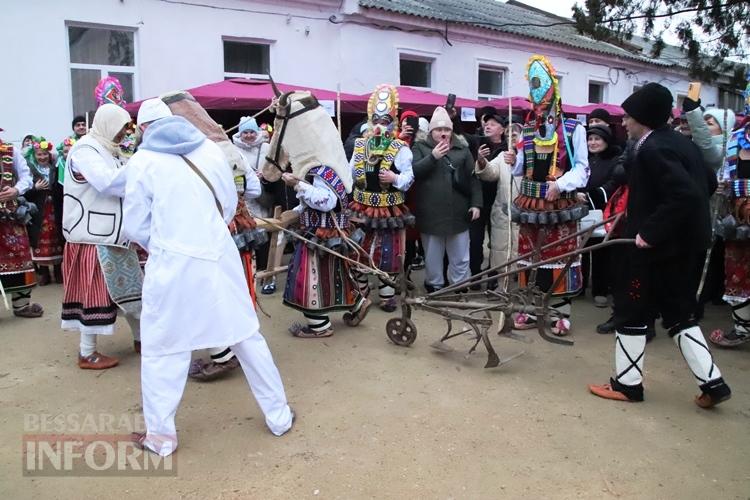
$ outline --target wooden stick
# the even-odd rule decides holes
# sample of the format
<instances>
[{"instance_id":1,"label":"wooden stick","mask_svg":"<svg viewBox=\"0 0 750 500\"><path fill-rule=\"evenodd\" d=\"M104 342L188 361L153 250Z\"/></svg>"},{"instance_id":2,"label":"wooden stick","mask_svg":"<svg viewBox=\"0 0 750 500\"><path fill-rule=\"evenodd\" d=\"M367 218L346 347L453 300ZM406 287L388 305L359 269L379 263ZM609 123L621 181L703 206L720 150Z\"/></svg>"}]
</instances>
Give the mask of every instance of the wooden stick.
<instances>
[{"instance_id":1,"label":"wooden stick","mask_svg":"<svg viewBox=\"0 0 750 500\"><path fill-rule=\"evenodd\" d=\"M337 126L340 136L342 132L341 115L341 92L340 90L341 86L339 82L337 85L337 103L336 108Z\"/></svg>"}]
</instances>

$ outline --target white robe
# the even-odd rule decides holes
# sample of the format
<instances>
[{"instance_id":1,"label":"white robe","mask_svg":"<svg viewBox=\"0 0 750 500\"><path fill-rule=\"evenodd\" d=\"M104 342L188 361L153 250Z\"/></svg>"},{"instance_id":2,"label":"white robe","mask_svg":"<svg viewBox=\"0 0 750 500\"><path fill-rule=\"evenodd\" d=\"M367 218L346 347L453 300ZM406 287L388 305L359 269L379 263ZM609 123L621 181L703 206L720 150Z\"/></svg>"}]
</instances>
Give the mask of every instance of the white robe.
<instances>
[{"instance_id":1,"label":"white robe","mask_svg":"<svg viewBox=\"0 0 750 500\"><path fill-rule=\"evenodd\" d=\"M124 233L149 251L149 257L145 271L141 325L142 352L144 356L156 356L214 347L235 345L259 331L259 325L244 276L239 253L227 227L236 210L237 194L231 170L222 152L213 142L206 140L187 156L201 171L213 186L224 215L222 220L210 190L200 178L179 156L144 150L137 152L130 160L124 207Z\"/></svg>"}]
</instances>

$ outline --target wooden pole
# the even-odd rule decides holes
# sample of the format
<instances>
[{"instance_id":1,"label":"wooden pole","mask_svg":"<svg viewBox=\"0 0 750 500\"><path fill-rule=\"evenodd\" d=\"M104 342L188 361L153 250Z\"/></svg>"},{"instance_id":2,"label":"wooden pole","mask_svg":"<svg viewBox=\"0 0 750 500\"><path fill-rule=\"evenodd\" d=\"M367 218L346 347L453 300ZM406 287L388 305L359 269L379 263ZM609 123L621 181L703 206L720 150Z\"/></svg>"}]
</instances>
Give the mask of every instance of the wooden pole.
<instances>
[{"instance_id":1,"label":"wooden pole","mask_svg":"<svg viewBox=\"0 0 750 500\"><path fill-rule=\"evenodd\" d=\"M340 135L342 134L341 113L341 93L340 89L341 87L339 82L337 85L336 114L337 122L337 128Z\"/></svg>"}]
</instances>

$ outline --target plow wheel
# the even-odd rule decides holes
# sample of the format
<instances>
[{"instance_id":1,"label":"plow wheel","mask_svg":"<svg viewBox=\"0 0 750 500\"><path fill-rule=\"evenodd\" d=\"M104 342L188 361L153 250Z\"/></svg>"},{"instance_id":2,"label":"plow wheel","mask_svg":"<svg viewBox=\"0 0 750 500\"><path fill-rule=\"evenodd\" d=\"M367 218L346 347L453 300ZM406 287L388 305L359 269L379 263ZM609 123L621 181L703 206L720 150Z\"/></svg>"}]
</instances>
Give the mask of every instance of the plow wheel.
<instances>
[{"instance_id":1,"label":"plow wheel","mask_svg":"<svg viewBox=\"0 0 750 500\"><path fill-rule=\"evenodd\" d=\"M389 339L395 344L401 346L410 346L415 341L417 334L417 330L413 321L408 318L391 318L386 324L386 333Z\"/></svg>"}]
</instances>

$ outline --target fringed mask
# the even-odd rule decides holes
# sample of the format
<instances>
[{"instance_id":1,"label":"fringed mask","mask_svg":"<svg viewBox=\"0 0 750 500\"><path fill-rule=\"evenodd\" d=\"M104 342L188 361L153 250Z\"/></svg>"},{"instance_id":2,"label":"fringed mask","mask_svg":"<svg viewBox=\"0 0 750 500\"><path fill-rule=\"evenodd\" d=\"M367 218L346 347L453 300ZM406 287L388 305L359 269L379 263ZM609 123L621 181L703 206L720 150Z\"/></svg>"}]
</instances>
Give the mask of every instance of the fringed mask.
<instances>
[{"instance_id":1,"label":"fringed mask","mask_svg":"<svg viewBox=\"0 0 750 500\"><path fill-rule=\"evenodd\" d=\"M108 102L122 107L125 103L123 87L117 78L110 76L101 79L96 87L94 93L98 107Z\"/></svg>"},{"instance_id":2,"label":"fringed mask","mask_svg":"<svg viewBox=\"0 0 750 500\"><path fill-rule=\"evenodd\" d=\"M393 85L385 84L381 84L375 89L368 102L368 122L369 142L371 147L377 150L385 150L393 139L398 136L398 122L397 118L398 108L398 94L397 90Z\"/></svg>"},{"instance_id":3,"label":"fringed mask","mask_svg":"<svg viewBox=\"0 0 750 500\"><path fill-rule=\"evenodd\" d=\"M560 113L560 106L559 85L556 73L550 62L546 57L539 55L533 55L527 65L527 79L529 83L529 96L533 107L536 124L536 137L541 140L550 141L554 139Z\"/></svg>"}]
</instances>

